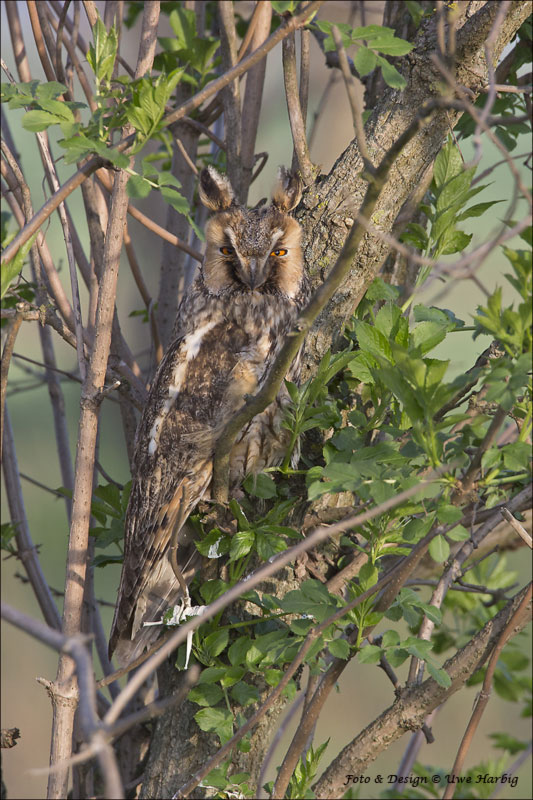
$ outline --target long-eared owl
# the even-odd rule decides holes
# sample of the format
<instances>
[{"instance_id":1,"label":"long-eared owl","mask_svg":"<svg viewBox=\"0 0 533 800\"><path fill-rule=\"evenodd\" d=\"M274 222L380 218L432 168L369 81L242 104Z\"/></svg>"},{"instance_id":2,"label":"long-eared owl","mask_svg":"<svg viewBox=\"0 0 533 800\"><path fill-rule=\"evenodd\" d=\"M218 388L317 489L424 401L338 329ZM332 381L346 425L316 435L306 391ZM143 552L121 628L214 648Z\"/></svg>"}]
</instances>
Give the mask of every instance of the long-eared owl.
<instances>
[{"instance_id":1,"label":"long-eared owl","mask_svg":"<svg viewBox=\"0 0 533 800\"><path fill-rule=\"evenodd\" d=\"M261 389L274 360L308 298L308 280L303 266L300 225L288 215L301 198L301 185L297 176L281 169L279 183L268 206L249 210L237 204L230 182L210 166L201 172L199 192L202 203L214 212L206 227L206 253L197 277L180 304L172 342L157 371L137 431L132 474L132 486L125 520L125 555L109 646L110 654L115 650L121 663L129 663L157 638L160 629L144 625L161 618L162 613L180 599L184 584L193 577L196 550L184 524L200 499L209 499L214 449L224 427L249 396ZM288 442L288 431L280 425L288 396L284 385L273 403L239 433L230 456L230 484L235 489L247 475L282 462ZM286 377L297 383L300 358L295 359Z\"/></svg>"}]
</instances>

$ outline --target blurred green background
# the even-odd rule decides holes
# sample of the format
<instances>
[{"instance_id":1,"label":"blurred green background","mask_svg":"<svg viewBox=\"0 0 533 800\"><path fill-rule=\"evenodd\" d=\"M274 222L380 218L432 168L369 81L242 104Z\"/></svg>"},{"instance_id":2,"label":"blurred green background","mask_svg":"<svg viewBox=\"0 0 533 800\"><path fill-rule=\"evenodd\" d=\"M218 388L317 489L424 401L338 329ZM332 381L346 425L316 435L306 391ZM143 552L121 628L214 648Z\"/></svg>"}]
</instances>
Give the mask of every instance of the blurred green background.
<instances>
[{"instance_id":1,"label":"blurred green background","mask_svg":"<svg viewBox=\"0 0 533 800\"><path fill-rule=\"evenodd\" d=\"M18 727L22 735L14 749L3 752L3 770L9 798L40 798L46 795L46 776L29 774L28 769L47 765L51 718L50 701L35 677L55 678L57 654L7 624L2 630L2 727ZM353 661L345 671L336 694L331 697L318 724L315 746L330 738L322 767L360 730L394 701L393 689L381 669ZM15 358L11 363L8 406L15 435L20 472L54 489L61 485L54 441L52 415L46 387L17 392L13 387L28 376L21 361ZM292 150L281 72L281 57L279 49L269 55L262 113L256 152L269 151L269 162L251 191L250 205L269 193L279 164L290 163ZM63 590L68 529L63 501L23 479L23 489L30 529L49 585L59 592ZM330 94L311 149L312 160L327 172L354 135L343 83L338 79ZM470 716L476 688L456 694L432 723L436 744L423 746L420 761L451 768L460 739ZM487 736L492 731L510 731L518 738L528 737L529 722L518 717L520 709L493 696L467 757L467 768L484 758L497 756ZM129 475L118 405L106 401L102 407L99 459L113 479L125 484ZM144 305L132 284L127 263L121 265L117 302L123 333L134 353L144 353L141 362L146 365L149 356L149 330L138 317L128 318L129 312ZM36 209L45 201L40 160L34 147L34 136L21 128L22 111L7 113ZM18 559L2 559L2 599L40 620L39 610ZM451 359L450 377L469 368L491 340L480 338L473 342L468 332L451 335L435 352L435 357ZM130 218L130 230L149 290L156 297L162 242ZM441 303L469 324L478 303L485 299L471 282L459 281ZM513 291L501 275L509 269L499 249L489 256L478 275L488 288L503 284L505 302L513 300ZM312 56L309 125L329 77L316 43L311 40ZM505 213L505 203L495 206L480 219L469 220L464 229L474 234L473 244L484 241ZM67 380L63 381L73 460L75 455L80 385ZM114 605L120 568L109 566L95 572L96 596ZM395 773L408 740L406 735L375 762L368 775ZM491 176L492 186L483 192L479 201L511 197L512 183L508 169L501 165ZM15 351L41 361L36 323L25 323L17 339ZM69 296L68 272L59 224L54 216L45 235L52 252L62 254L62 276ZM34 77L42 74L35 56L25 4L18 3ZM139 207L164 226L167 210L155 192ZM58 363L63 369L76 371L75 353L54 336ZM523 550L510 555L509 562L521 584L528 578L529 566ZM328 2L320 15L332 21L346 21L348 2ZM11 70L15 72L4 7L2 3L2 54ZM518 789L504 797L531 797L531 782L528 766L521 769ZM139 19L122 52L131 64L135 58L140 27ZM67 202L75 220L85 220L79 190ZM418 302L430 303L443 286L439 281L425 287ZM367 24L381 22L381 3L367 3ZM486 143L480 170L500 159L493 146ZM112 608L105 605L101 610L106 631L111 624ZM296 719L288 728L278 750L279 755L297 723ZM10 519L2 485L2 522ZM66 178L75 168L59 164L60 176ZM515 153L528 152L529 143L524 136ZM89 41L89 31L82 11L82 35ZM82 306L85 314L88 298L82 286ZM241 2L241 13L247 15L249 3ZM87 240L82 223L78 229L85 244ZM372 786L367 786L362 795L371 798ZM62 609L62 598L57 596L58 608ZM276 775L272 766L267 779ZM407 676L399 669L400 680Z\"/></svg>"}]
</instances>

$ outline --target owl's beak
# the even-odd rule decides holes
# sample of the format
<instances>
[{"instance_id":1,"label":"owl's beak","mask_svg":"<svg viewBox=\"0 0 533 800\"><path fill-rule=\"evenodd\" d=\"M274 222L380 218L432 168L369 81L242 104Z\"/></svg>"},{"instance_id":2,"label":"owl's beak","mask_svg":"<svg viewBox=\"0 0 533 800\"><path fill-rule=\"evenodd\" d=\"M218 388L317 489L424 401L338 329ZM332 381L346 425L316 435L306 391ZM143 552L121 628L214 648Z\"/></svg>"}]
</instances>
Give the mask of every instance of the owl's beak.
<instances>
[{"instance_id":1,"label":"owl's beak","mask_svg":"<svg viewBox=\"0 0 533 800\"><path fill-rule=\"evenodd\" d=\"M251 290L253 291L263 285L266 279L264 267L266 262L265 261L261 261L257 258L249 258L249 274L247 282Z\"/></svg>"}]
</instances>

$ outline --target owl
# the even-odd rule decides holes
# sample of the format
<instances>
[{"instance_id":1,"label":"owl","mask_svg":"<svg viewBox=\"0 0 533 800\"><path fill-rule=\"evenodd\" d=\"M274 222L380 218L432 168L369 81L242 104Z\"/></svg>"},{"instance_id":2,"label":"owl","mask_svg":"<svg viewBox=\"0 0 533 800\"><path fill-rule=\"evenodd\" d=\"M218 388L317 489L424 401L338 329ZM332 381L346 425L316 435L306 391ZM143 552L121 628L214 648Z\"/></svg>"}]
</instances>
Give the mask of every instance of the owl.
<instances>
[{"instance_id":1,"label":"owl","mask_svg":"<svg viewBox=\"0 0 533 800\"><path fill-rule=\"evenodd\" d=\"M125 521L125 555L109 646L121 663L130 663L155 641L161 628L144 625L160 619L165 610L187 595L187 586L195 572L199 556L186 520L201 499L209 499L215 447L226 425L249 397L260 390L278 353L308 298L309 288L301 251L301 226L288 214L299 202L302 189L299 177L283 169L269 205L249 210L237 203L229 180L210 166L201 171L199 197L213 213L206 227L206 253L198 275L180 304L172 341L155 375L136 435L131 490ZM290 400L284 385L273 403L246 425L235 441L230 457L230 485L234 490L246 476L283 461L290 433L281 426L284 405ZM299 356L286 374L289 381L299 381Z\"/></svg>"}]
</instances>

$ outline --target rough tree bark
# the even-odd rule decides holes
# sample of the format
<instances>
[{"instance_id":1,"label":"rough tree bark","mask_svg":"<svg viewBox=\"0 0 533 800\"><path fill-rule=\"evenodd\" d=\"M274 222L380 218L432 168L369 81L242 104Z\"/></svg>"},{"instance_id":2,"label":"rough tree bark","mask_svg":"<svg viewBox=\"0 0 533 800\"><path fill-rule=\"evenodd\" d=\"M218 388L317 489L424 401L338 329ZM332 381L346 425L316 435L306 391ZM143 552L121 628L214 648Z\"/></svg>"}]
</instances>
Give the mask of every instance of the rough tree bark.
<instances>
[{"instance_id":1,"label":"rough tree bark","mask_svg":"<svg viewBox=\"0 0 533 800\"><path fill-rule=\"evenodd\" d=\"M321 176L305 192L299 214L304 233L306 263L315 287L325 278L340 252L348 231L356 217L368 184L361 178L362 162L355 139L339 158L328 175ZM378 164L383 154L413 122L423 103L438 97L443 80L431 57L437 50L437 24L434 16L424 20L415 40L415 48L404 61L404 75L408 85L403 92L388 88L375 108L366 130L368 149L373 163ZM216 737L201 732L193 718L199 707L185 702L178 711L168 711L156 724L140 797L169 797L212 755L217 746ZM399 155L383 190L371 222L379 231L390 232L403 205L416 190L442 146L458 115L457 111L436 111ZM322 355L335 341L362 294L379 271L389 251L388 245L376 236L366 233L358 252L349 278L320 317L307 338L303 379L313 374ZM484 45L498 11L499 3L481 1L459 5L457 26L456 80L476 95L488 81ZM276 709L267 714L252 736L252 750L244 756L235 754L235 768L246 770L256 780L283 705L281 701ZM494 47L493 54L495 63L531 11L530 2L511 2ZM168 664L160 678L165 693L179 691L181 675ZM293 586L294 576L285 572L268 590L282 594ZM205 790L197 789L190 796L203 798Z\"/></svg>"}]
</instances>

